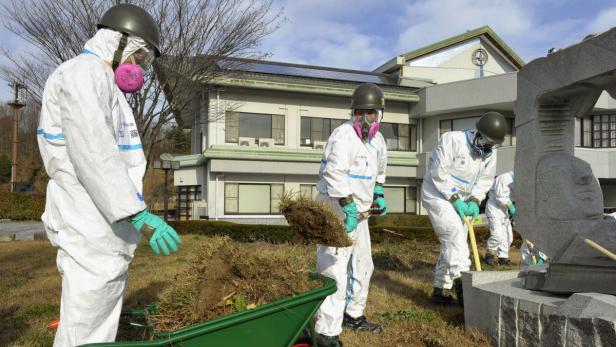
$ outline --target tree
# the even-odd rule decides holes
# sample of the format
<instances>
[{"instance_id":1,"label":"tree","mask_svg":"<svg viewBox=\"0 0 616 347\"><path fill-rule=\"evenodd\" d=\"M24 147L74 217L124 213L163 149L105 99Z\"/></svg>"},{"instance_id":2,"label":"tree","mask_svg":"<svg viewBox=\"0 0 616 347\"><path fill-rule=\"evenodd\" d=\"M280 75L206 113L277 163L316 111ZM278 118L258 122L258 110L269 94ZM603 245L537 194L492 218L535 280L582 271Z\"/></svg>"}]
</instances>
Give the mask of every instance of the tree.
<instances>
[{"instance_id":1,"label":"tree","mask_svg":"<svg viewBox=\"0 0 616 347\"><path fill-rule=\"evenodd\" d=\"M164 151L167 152L177 154L189 154L191 149L190 136L181 128L176 126L169 129L165 132L165 141L169 149Z\"/></svg>"},{"instance_id":2,"label":"tree","mask_svg":"<svg viewBox=\"0 0 616 347\"><path fill-rule=\"evenodd\" d=\"M154 148L163 138L164 126L174 121L173 114L181 113L186 106L181 97L170 98L171 94L179 97L188 83L195 79L202 83L212 80L221 73L216 64L225 57L261 58L267 55L257 49L262 39L276 29L281 23L281 12L271 13L272 0L138 0L128 1L147 10L159 24L161 33L161 52L168 57L155 61L154 68L146 73L146 84L140 92L128 96L140 133L146 156L150 160ZM13 0L3 6L2 25L31 45L33 49L28 53L17 56L4 47L0 51L11 63L0 67L0 76L8 80L16 80L25 84L36 101L40 102L46 78L58 65L80 54L86 41L95 34L97 22L107 8L122 1L96 0L72 0L58 1L34 0L25 5L21 1ZM174 73L161 73L170 70Z\"/></svg>"},{"instance_id":3,"label":"tree","mask_svg":"<svg viewBox=\"0 0 616 347\"><path fill-rule=\"evenodd\" d=\"M4 154L0 155L0 182L5 183L9 181L11 177L11 166L12 164L8 156Z\"/></svg>"}]
</instances>

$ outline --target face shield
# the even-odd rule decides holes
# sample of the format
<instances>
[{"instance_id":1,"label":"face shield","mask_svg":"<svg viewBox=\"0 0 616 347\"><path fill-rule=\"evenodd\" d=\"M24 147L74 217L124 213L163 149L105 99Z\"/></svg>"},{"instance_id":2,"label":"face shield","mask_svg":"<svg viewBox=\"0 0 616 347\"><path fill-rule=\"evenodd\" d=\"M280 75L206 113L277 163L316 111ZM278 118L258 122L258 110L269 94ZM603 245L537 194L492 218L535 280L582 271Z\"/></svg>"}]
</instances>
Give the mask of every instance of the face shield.
<instances>
[{"instance_id":1,"label":"face shield","mask_svg":"<svg viewBox=\"0 0 616 347\"><path fill-rule=\"evenodd\" d=\"M144 71L150 68L155 58L155 54L154 50L146 46L140 48L130 56L134 59L133 63L141 67Z\"/></svg>"}]
</instances>

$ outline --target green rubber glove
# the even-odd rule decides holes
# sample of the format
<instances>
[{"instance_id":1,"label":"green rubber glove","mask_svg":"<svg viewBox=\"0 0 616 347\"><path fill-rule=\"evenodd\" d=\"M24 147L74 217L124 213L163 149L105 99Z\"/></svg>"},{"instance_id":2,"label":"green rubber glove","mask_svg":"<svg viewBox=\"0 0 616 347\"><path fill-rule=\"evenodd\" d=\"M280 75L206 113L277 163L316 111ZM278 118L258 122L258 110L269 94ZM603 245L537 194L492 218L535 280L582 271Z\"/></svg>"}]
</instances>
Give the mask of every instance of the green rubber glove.
<instances>
[{"instance_id":1,"label":"green rubber glove","mask_svg":"<svg viewBox=\"0 0 616 347\"><path fill-rule=\"evenodd\" d=\"M455 210L457 212L461 219L463 219L465 215L468 208L467 204L461 199L457 199L452 203Z\"/></svg>"},{"instance_id":2,"label":"green rubber glove","mask_svg":"<svg viewBox=\"0 0 616 347\"><path fill-rule=\"evenodd\" d=\"M510 216L513 217L514 217L516 213L516 209L514 204L512 203L507 206L509 213Z\"/></svg>"},{"instance_id":3,"label":"green rubber glove","mask_svg":"<svg viewBox=\"0 0 616 347\"><path fill-rule=\"evenodd\" d=\"M384 216L387 214L388 210L387 204L384 198L384 191L382 185L378 184L377 184L374 189L374 197L373 204L379 206L371 208L371 211L383 211L378 215L380 216Z\"/></svg>"},{"instance_id":4,"label":"green rubber glove","mask_svg":"<svg viewBox=\"0 0 616 347\"><path fill-rule=\"evenodd\" d=\"M160 255L162 249L163 255L170 256L170 248L173 252L177 252L177 244L181 243L180 238L174 229L172 228L159 217L151 213L146 209L131 218L131 224L140 232L145 225L154 231L149 241L150 246L155 253Z\"/></svg>"},{"instance_id":5,"label":"green rubber glove","mask_svg":"<svg viewBox=\"0 0 616 347\"><path fill-rule=\"evenodd\" d=\"M466 211L465 214L467 216L473 216L474 220L475 218L476 220L479 214L479 208L478 204L474 201L470 201L467 205L468 206Z\"/></svg>"},{"instance_id":6,"label":"green rubber glove","mask_svg":"<svg viewBox=\"0 0 616 347\"><path fill-rule=\"evenodd\" d=\"M349 233L355 230L357 226L358 222L358 211L355 202L351 202L346 205L342 207L342 209L346 216L344 222L347 233Z\"/></svg>"}]
</instances>

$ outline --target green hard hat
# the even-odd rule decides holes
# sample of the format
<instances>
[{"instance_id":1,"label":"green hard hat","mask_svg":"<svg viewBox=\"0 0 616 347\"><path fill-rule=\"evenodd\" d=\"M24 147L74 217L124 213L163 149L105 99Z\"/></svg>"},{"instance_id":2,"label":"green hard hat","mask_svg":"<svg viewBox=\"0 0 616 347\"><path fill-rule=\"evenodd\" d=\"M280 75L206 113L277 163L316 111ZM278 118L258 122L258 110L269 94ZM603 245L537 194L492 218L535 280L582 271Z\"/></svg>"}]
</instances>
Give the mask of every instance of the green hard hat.
<instances>
[{"instance_id":1,"label":"green hard hat","mask_svg":"<svg viewBox=\"0 0 616 347\"><path fill-rule=\"evenodd\" d=\"M508 126L505 117L500 113L491 111L483 114L476 124L476 128L479 133L487 140L494 144L502 144L506 135Z\"/></svg>"},{"instance_id":2,"label":"green hard hat","mask_svg":"<svg viewBox=\"0 0 616 347\"><path fill-rule=\"evenodd\" d=\"M354 91L352 96L351 105L351 109L377 109L385 110L385 104L384 93L379 87L374 84L370 83L364 83L357 87Z\"/></svg>"},{"instance_id":3,"label":"green hard hat","mask_svg":"<svg viewBox=\"0 0 616 347\"><path fill-rule=\"evenodd\" d=\"M104 14L97 25L97 29L108 28L120 32L139 37L148 43L154 50L157 57L160 57L160 35L158 25L150 14L140 7L130 4L123 3L112 7L108 10Z\"/></svg>"}]
</instances>

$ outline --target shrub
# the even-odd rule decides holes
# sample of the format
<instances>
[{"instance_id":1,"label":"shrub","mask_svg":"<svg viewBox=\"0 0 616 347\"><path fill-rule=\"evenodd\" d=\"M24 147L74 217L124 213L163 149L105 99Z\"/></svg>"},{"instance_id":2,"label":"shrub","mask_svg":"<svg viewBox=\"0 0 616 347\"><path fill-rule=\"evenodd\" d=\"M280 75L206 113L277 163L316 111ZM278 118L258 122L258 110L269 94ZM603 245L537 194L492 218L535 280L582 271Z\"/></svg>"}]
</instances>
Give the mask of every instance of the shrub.
<instances>
[{"instance_id":1,"label":"shrub","mask_svg":"<svg viewBox=\"0 0 616 347\"><path fill-rule=\"evenodd\" d=\"M279 244L280 243L294 242L295 238L288 226L284 225L239 224L221 221L181 221L179 222L170 222L170 224L179 234L217 235L221 236L226 235L235 240L245 242L250 242L261 241Z\"/></svg>"},{"instance_id":2,"label":"shrub","mask_svg":"<svg viewBox=\"0 0 616 347\"><path fill-rule=\"evenodd\" d=\"M273 243L295 243L300 242L287 225L271 225L239 224L221 221L181 221L169 223L181 234L226 235L237 241L250 242L261 241ZM378 222L370 226L371 240L376 244L387 240L396 242L405 239L414 240L418 242L438 242L438 238L431 225L427 216L405 215L394 215L389 218L387 216L376 218ZM485 245L489 236L489 230L487 226L474 228L478 245ZM521 238L514 230L514 246L519 247ZM391 230L404 236L395 235L382 230L385 229ZM380 224L386 222L392 224ZM406 221L409 224L401 224Z\"/></svg>"},{"instance_id":3,"label":"shrub","mask_svg":"<svg viewBox=\"0 0 616 347\"><path fill-rule=\"evenodd\" d=\"M44 211L45 205L45 196L20 193L0 192L0 219L23 220L39 220Z\"/></svg>"},{"instance_id":4,"label":"shrub","mask_svg":"<svg viewBox=\"0 0 616 347\"><path fill-rule=\"evenodd\" d=\"M233 239L238 241L249 242L261 241L273 243L295 243L300 242L287 225L272 225L238 224L221 221L181 221L179 222L170 222L171 226L175 228L178 233L183 234L216 235L226 235ZM387 239L394 240L400 240L400 237L383 231L383 228L393 230L404 235L409 239L414 239L418 241L437 241L436 235L431 227L372 226L370 229L373 242L381 242Z\"/></svg>"}]
</instances>

